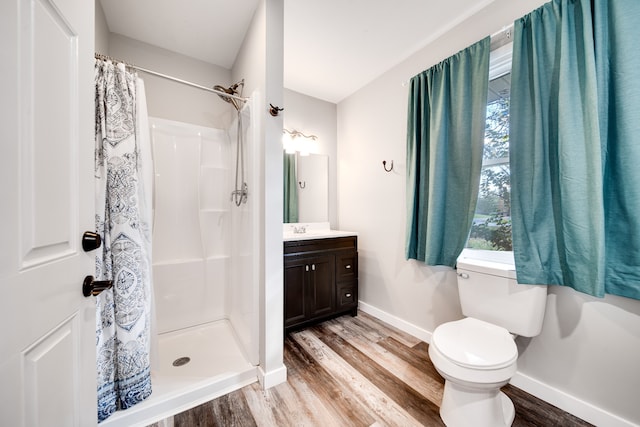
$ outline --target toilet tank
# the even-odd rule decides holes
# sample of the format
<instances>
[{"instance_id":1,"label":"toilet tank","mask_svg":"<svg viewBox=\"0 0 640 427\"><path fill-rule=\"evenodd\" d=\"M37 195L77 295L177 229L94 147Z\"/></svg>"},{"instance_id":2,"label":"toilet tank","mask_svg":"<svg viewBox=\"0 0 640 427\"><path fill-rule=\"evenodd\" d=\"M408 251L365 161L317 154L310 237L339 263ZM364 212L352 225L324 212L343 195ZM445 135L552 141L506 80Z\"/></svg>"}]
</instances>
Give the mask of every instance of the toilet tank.
<instances>
[{"instance_id":1,"label":"toilet tank","mask_svg":"<svg viewBox=\"0 0 640 427\"><path fill-rule=\"evenodd\" d=\"M465 316L483 320L493 324L501 326L514 334L529 337L538 335L541 331L546 304L547 290L547 285L525 285L517 283L514 264L460 257L457 263L458 287L462 311Z\"/></svg>"}]
</instances>

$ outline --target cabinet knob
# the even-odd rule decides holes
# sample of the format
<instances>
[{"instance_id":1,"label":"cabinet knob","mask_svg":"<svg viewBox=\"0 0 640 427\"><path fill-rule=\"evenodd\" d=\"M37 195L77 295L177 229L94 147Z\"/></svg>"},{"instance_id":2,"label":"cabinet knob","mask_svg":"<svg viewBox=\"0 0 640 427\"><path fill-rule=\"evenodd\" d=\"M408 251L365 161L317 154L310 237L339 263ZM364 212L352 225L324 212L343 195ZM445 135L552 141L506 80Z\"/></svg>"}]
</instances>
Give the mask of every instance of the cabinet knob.
<instances>
[{"instance_id":1,"label":"cabinet knob","mask_svg":"<svg viewBox=\"0 0 640 427\"><path fill-rule=\"evenodd\" d=\"M309 265L305 265L305 269L308 273L309 269Z\"/></svg>"},{"instance_id":2,"label":"cabinet knob","mask_svg":"<svg viewBox=\"0 0 640 427\"><path fill-rule=\"evenodd\" d=\"M312 269L314 272L316 268L315 264L312 264Z\"/></svg>"},{"instance_id":3,"label":"cabinet knob","mask_svg":"<svg viewBox=\"0 0 640 427\"><path fill-rule=\"evenodd\" d=\"M353 295L350 293L346 293L345 296L347 298L349 298Z\"/></svg>"},{"instance_id":4,"label":"cabinet knob","mask_svg":"<svg viewBox=\"0 0 640 427\"><path fill-rule=\"evenodd\" d=\"M351 269L351 265L349 264L348 264L344 267L347 269Z\"/></svg>"}]
</instances>

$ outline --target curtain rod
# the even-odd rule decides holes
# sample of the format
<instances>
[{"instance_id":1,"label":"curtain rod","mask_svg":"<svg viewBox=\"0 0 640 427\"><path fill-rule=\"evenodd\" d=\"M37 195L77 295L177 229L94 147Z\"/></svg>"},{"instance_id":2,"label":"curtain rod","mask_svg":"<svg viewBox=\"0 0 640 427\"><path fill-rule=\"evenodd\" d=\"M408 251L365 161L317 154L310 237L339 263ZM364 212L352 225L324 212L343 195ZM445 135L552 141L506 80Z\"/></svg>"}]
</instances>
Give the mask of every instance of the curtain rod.
<instances>
[{"instance_id":1,"label":"curtain rod","mask_svg":"<svg viewBox=\"0 0 640 427\"><path fill-rule=\"evenodd\" d=\"M511 38L513 31L514 25L513 23L509 25L502 27L502 29L492 34L491 34L490 38L494 38L504 33L507 38Z\"/></svg>"},{"instance_id":2,"label":"curtain rod","mask_svg":"<svg viewBox=\"0 0 640 427\"><path fill-rule=\"evenodd\" d=\"M504 34L509 39L511 39L513 32L514 25L512 22L510 25L504 26L498 31L497 31L490 35L490 38L493 39L498 36ZM404 87L408 85L410 81L410 79L401 82L401 86Z\"/></svg>"},{"instance_id":3,"label":"curtain rod","mask_svg":"<svg viewBox=\"0 0 640 427\"><path fill-rule=\"evenodd\" d=\"M246 101L249 99L235 95L229 94L225 92L217 90L178 78L164 74L128 63L124 61L118 60L111 57L103 54L95 53L94 58L104 60L109 60L113 62L121 63L130 68L160 77L173 81L197 88L220 95L227 97L247 102Z\"/></svg>"}]
</instances>

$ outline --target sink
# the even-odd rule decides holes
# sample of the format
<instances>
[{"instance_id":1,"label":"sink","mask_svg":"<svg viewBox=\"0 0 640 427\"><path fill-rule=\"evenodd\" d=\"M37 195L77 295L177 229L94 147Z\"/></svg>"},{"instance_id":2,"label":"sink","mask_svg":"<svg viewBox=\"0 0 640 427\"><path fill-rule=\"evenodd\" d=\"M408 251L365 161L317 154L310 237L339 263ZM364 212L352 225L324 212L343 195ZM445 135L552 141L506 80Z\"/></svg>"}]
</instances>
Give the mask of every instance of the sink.
<instances>
[{"instance_id":1,"label":"sink","mask_svg":"<svg viewBox=\"0 0 640 427\"><path fill-rule=\"evenodd\" d=\"M307 224L284 224L283 231L283 241L307 240L312 239L316 239L340 237L357 235L357 233L353 232L338 230L331 230L328 223L311 223Z\"/></svg>"}]
</instances>

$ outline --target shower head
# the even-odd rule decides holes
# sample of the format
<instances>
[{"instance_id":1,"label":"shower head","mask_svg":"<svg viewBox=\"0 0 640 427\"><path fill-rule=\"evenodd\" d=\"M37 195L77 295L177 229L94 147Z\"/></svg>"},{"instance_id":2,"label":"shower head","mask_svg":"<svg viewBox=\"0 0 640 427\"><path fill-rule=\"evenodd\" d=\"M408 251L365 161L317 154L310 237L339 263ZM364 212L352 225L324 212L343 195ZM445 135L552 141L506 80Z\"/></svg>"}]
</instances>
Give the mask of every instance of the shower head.
<instances>
[{"instance_id":1,"label":"shower head","mask_svg":"<svg viewBox=\"0 0 640 427\"><path fill-rule=\"evenodd\" d=\"M220 85L216 85L212 88L219 92L223 92L230 95L240 95L241 97L242 91L243 86L244 88L244 78L238 82L227 88ZM233 104L235 108L239 111L242 105L237 99L226 96L222 93L218 93L218 96L225 101ZM242 88L238 90L239 86Z\"/></svg>"}]
</instances>

